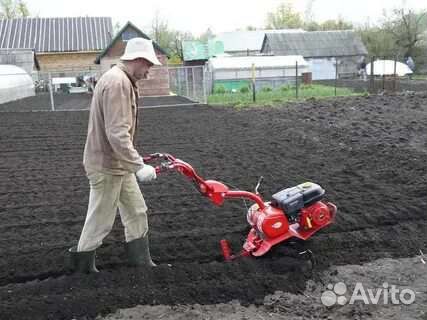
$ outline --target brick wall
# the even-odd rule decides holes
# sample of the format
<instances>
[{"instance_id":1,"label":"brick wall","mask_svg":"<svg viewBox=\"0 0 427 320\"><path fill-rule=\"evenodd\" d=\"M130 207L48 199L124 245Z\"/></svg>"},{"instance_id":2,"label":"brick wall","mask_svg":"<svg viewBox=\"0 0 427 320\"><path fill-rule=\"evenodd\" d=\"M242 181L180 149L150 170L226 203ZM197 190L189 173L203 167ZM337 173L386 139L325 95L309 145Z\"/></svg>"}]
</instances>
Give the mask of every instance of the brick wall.
<instances>
[{"instance_id":1,"label":"brick wall","mask_svg":"<svg viewBox=\"0 0 427 320\"><path fill-rule=\"evenodd\" d=\"M86 70L84 69L98 70L100 67L94 63L95 59L100 52L89 52L87 53L62 53L48 54L38 53L37 56L39 63L41 72L55 71L74 70Z\"/></svg>"},{"instance_id":2,"label":"brick wall","mask_svg":"<svg viewBox=\"0 0 427 320\"><path fill-rule=\"evenodd\" d=\"M138 83L140 94L145 96L168 95L170 94L169 79L169 74L167 64L167 58L165 55L161 55L157 54L158 59L162 64L162 66L158 66L150 69L149 75L147 80L140 80Z\"/></svg>"}]
</instances>

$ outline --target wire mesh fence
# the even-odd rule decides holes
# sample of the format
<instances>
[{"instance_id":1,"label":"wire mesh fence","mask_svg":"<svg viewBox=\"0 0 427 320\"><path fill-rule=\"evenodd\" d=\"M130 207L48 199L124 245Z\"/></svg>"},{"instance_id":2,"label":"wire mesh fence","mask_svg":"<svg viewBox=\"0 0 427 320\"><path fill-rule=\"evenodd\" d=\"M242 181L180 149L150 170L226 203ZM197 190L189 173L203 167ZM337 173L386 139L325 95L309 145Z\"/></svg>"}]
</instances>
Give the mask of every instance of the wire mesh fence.
<instances>
[{"instance_id":1,"label":"wire mesh fence","mask_svg":"<svg viewBox=\"0 0 427 320\"><path fill-rule=\"evenodd\" d=\"M423 74L423 68L419 61L427 57L416 57L414 71L409 67L405 57L367 57L364 64L354 64L353 69L339 57L327 58L321 68L312 65L308 67L295 65L287 68L255 68L254 72L246 70L239 70L222 77L214 70L209 70L207 66L169 67L169 86L172 93L198 103L224 104L233 103L279 103L287 100L317 97L344 96L356 94L376 94L386 92L396 93L404 91L427 92L427 70ZM60 110L85 110L89 108L93 90L102 72L94 68L72 69L48 72L16 73L0 73L0 111L37 111Z\"/></svg>"},{"instance_id":2,"label":"wire mesh fence","mask_svg":"<svg viewBox=\"0 0 427 320\"><path fill-rule=\"evenodd\" d=\"M185 97L193 101L202 103L206 103L207 99L207 88L209 84L207 75L208 73L207 69L203 66L185 66L181 67L168 67L169 75L169 85L171 92L177 95Z\"/></svg>"},{"instance_id":3,"label":"wire mesh fence","mask_svg":"<svg viewBox=\"0 0 427 320\"><path fill-rule=\"evenodd\" d=\"M0 89L1 93L0 104L0 111L46 111L69 110L85 110L89 108L92 91L100 74L95 70L86 69L82 70L66 70L47 72L33 72L30 74L24 73L0 74Z\"/></svg>"},{"instance_id":4,"label":"wire mesh fence","mask_svg":"<svg viewBox=\"0 0 427 320\"><path fill-rule=\"evenodd\" d=\"M208 102L222 104L267 102L272 104L294 99L301 99L321 97L345 96L365 94L394 93L405 91L416 91L427 92L427 75L416 72L422 69L409 68L406 59L396 57L367 57L352 64L346 59L338 57L326 58L321 61L309 61L309 69L297 65L284 68L276 68L270 72L263 72L264 70L255 67L255 76L237 77L241 74L236 72L235 77L231 76L227 79L218 80L215 74L212 75L212 85L209 92Z\"/></svg>"},{"instance_id":5,"label":"wire mesh fence","mask_svg":"<svg viewBox=\"0 0 427 320\"><path fill-rule=\"evenodd\" d=\"M17 73L0 74L0 111L58 111L85 110L89 109L93 91L102 73L98 68L85 68L83 69L73 69L59 70L47 72L41 71L28 74L23 72ZM140 102L140 106L181 105L196 103L205 103L207 98L205 67L174 67L169 69L169 77L170 91L177 96L164 97L162 99L157 96L144 97ZM23 88L19 85L20 77L25 77L26 81Z\"/></svg>"}]
</instances>

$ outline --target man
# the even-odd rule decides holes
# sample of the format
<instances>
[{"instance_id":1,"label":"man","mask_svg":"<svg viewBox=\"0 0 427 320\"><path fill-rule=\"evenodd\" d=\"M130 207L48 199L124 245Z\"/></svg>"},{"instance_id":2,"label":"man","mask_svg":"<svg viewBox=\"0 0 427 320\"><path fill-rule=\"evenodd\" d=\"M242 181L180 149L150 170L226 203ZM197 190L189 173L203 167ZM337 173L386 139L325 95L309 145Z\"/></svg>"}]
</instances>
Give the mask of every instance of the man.
<instances>
[{"instance_id":1,"label":"man","mask_svg":"<svg viewBox=\"0 0 427 320\"><path fill-rule=\"evenodd\" d=\"M150 256L148 238L147 208L136 179L142 182L147 182L156 178L155 168L144 163L142 158L135 148L133 139L137 123L138 101L138 93L136 81L147 78L150 67L161 64L157 58L153 48L152 41L141 38L135 38L128 41L124 54L117 65L113 67L100 78L95 88L92 100L89 119L88 132L84 153L84 166L89 180L90 188L89 204L85 223L77 246L69 249L71 266L74 271L87 273L98 272L95 263L95 250L101 245L103 240L110 232L114 222L118 208L124 228L126 241L125 245L129 263L135 266L155 266Z\"/></svg>"},{"instance_id":2,"label":"man","mask_svg":"<svg viewBox=\"0 0 427 320\"><path fill-rule=\"evenodd\" d=\"M407 56L406 58L406 62L407 66L411 69L412 73L410 74L409 75L409 79L413 80L412 79L413 72L415 72L415 63L411 56Z\"/></svg>"},{"instance_id":3,"label":"man","mask_svg":"<svg viewBox=\"0 0 427 320\"><path fill-rule=\"evenodd\" d=\"M364 56L362 56L359 61L358 67L359 69L359 73L360 77L363 81L367 81L367 75L366 68L367 66L366 61L366 57Z\"/></svg>"}]
</instances>

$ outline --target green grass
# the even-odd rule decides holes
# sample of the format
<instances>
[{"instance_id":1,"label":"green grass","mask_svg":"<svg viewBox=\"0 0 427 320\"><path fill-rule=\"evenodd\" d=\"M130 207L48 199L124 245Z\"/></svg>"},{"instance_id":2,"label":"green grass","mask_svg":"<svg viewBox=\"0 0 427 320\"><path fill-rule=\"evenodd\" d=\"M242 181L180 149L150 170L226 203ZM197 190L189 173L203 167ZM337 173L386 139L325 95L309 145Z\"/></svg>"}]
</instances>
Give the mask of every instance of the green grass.
<instances>
[{"instance_id":1,"label":"green grass","mask_svg":"<svg viewBox=\"0 0 427 320\"><path fill-rule=\"evenodd\" d=\"M414 80L427 80L427 75L418 74L412 75L411 79L412 78Z\"/></svg>"},{"instance_id":2,"label":"green grass","mask_svg":"<svg viewBox=\"0 0 427 320\"><path fill-rule=\"evenodd\" d=\"M223 94L213 94L208 97L208 104L215 105L228 105L241 107L255 105L277 105L289 101L296 100L295 87L284 87L270 91L265 91L261 90L256 93L256 102L253 104L252 97L252 92L246 93L239 93L241 92L232 93L228 92ZM314 97L331 97L335 96L335 91L334 87L322 85L301 85L299 88L299 93L298 95L299 99L304 99ZM337 96L345 96L356 95L350 88L337 88L336 92Z\"/></svg>"}]
</instances>

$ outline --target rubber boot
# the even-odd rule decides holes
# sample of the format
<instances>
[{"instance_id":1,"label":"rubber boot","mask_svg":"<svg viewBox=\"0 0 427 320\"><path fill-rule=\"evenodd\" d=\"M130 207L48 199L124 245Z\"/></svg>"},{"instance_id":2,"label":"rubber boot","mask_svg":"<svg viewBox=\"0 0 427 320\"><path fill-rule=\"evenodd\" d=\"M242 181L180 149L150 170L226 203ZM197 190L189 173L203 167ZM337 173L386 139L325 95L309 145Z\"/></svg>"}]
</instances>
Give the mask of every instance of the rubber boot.
<instances>
[{"instance_id":1,"label":"rubber boot","mask_svg":"<svg viewBox=\"0 0 427 320\"><path fill-rule=\"evenodd\" d=\"M152 261L149 249L148 235L131 241L126 243L125 246L129 264L132 266L156 267L156 264Z\"/></svg>"},{"instance_id":2,"label":"rubber boot","mask_svg":"<svg viewBox=\"0 0 427 320\"><path fill-rule=\"evenodd\" d=\"M96 273L100 271L96 268L95 261L95 250L91 251L83 252L77 252L77 245L68 250L69 252L69 265L73 272L88 273Z\"/></svg>"}]
</instances>

